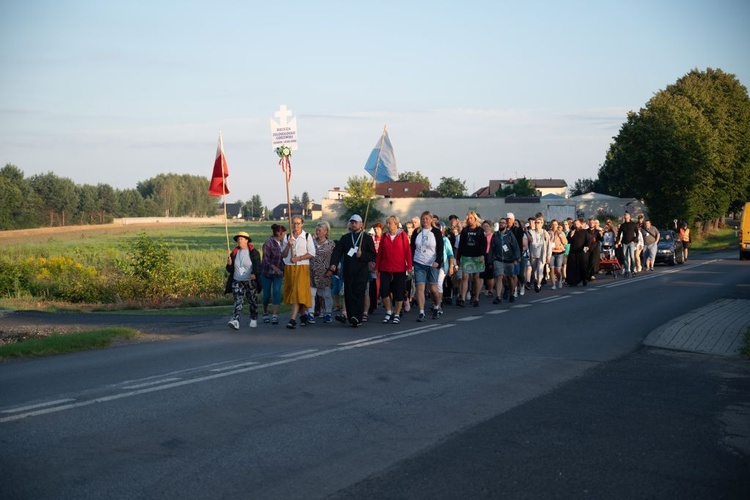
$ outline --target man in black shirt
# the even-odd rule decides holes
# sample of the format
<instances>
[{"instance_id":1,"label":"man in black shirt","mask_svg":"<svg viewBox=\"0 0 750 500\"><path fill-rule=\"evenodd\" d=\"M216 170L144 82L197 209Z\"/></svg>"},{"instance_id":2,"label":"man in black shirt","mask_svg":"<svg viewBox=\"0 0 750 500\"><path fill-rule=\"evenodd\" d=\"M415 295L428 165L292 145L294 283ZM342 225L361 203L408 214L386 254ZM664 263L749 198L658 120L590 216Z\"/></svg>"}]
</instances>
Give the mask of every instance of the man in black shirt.
<instances>
[{"instance_id":1,"label":"man in black shirt","mask_svg":"<svg viewBox=\"0 0 750 500\"><path fill-rule=\"evenodd\" d=\"M631 215L627 212L624 215L624 222L619 226L618 233L616 240L616 247L622 246L624 255L624 276L627 277L634 273L635 267L635 252L638 241L638 223L631 221Z\"/></svg>"}]
</instances>

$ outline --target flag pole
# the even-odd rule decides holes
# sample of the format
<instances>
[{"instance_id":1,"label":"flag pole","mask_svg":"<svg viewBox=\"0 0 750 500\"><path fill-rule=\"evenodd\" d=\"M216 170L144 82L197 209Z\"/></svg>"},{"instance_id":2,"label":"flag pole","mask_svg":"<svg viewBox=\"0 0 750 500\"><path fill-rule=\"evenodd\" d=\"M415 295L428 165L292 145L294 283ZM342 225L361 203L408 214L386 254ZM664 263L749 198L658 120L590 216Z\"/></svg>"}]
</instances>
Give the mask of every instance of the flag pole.
<instances>
[{"instance_id":1,"label":"flag pole","mask_svg":"<svg viewBox=\"0 0 750 500\"><path fill-rule=\"evenodd\" d=\"M381 140L375 167L373 174L373 192L375 195L375 191L377 182L377 171L379 167L380 159L386 133L386 125L384 125L383 133L381 137ZM368 202L364 218L363 229L366 229L370 206L373 197L368 198Z\"/></svg>"},{"instance_id":2,"label":"flag pole","mask_svg":"<svg viewBox=\"0 0 750 500\"><path fill-rule=\"evenodd\" d=\"M288 209L289 225L288 229L290 235L292 231L292 214L290 198L289 179L286 169L284 173L285 174L286 192ZM289 161L287 156L286 158L282 158L283 162Z\"/></svg>"},{"instance_id":3,"label":"flag pole","mask_svg":"<svg viewBox=\"0 0 750 500\"><path fill-rule=\"evenodd\" d=\"M229 237L228 228L227 207L226 198L226 194L222 194L224 210L225 232L226 237L227 249L228 253L231 252ZM226 178L222 173L224 181L225 183Z\"/></svg>"}]
</instances>

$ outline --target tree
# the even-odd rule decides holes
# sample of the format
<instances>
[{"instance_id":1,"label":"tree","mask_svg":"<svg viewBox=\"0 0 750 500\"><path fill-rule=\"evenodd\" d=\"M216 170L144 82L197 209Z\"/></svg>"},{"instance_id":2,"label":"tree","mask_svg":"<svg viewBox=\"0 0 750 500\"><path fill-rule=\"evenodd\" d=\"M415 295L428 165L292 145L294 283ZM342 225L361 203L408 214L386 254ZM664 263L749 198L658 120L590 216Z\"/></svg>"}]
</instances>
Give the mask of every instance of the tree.
<instances>
[{"instance_id":1,"label":"tree","mask_svg":"<svg viewBox=\"0 0 750 500\"><path fill-rule=\"evenodd\" d=\"M340 219L347 222L351 216L358 213L364 219L367 213L368 221L382 219L383 213L370 203L375 194L371 178L367 176L356 176L348 178L346 190L349 196L345 197L341 200L346 210Z\"/></svg>"},{"instance_id":2,"label":"tree","mask_svg":"<svg viewBox=\"0 0 750 500\"><path fill-rule=\"evenodd\" d=\"M16 166L8 163L0 171L0 220L0 229L17 229L37 227L43 224L41 200L25 178L23 172Z\"/></svg>"},{"instance_id":3,"label":"tree","mask_svg":"<svg viewBox=\"0 0 750 500\"><path fill-rule=\"evenodd\" d=\"M705 72L693 70L666 89L655 94L638 113L630 112L597 175L604 191L621 196L640 198L647 204L651 218L658 224L665 224L675 218L691 222L702 220L704 231L714 228L727 212L734 201L745 196L750 186L750 101L746 89L732 75L708 68Z\"/></svg>"},{"instance_id":4,"label":"tree","mask_svg":"<svg viewBox=\"0 0 750 500\"><path fill-rule=\"evenodd\" d=\"M426 196L431 190L431 183L429 179L418 171L416 172L410 172L409 171L400 173L397 182L414 182L423 184L426 188L417 195L419 196Z\"/></svg>"},{"instance_id":5,"label":"tree","mask_svg":"<svg viewBox=\"0 0 750 500\"><path fill-rule=\"evenodd\" d=\"M303 216L308 217L310 216L309 212L308 207L309 209L310 200L309 195L307 191L303 191L301 199L301 204L303 208Z\"/></svg>"},{"instance_id":6,"label":"tree","mask_svg":"<svg viewBox=\"0 0 750 500\"><path fill-rule=\"evenodd\" d=\"M29 184L39 197L45 210L49 216L49 225L53 226L56 218L60 226L66 225L66 214L70 219L76 210L78 203L78 196L75 183L71 179L59 177L51 172L35 175L29 179Z\"/></svg>"},{"instance_id":7,"label":"tree","mask_svg":"<svg viewBox=\"0 0 750 500\"><path fill-rule=\"evenodd\" d=\"M575 181L573 188L571 191L571 196L580 196L580 195L592 192L599 192L600 190L599 183L598 179L584 178L580 178Z\"/></svg>"},{"instance_id":8,"label":"tree","mask_svg":"<svg viewBox=\"0 0 750 500\"><path fill-rule=\"evenodd\" d=\"M461 181L460 179L451 177L441 177L440 183L435 190L442 196L448 198L456 198L465 196L466 188L465 181Z\"/></svg>"},{"instance_id":9,"label":"tree","mask_svg":"<svg viewBox=\"0 0 750 500\"><path fill-rule=\"evenodd\" d=\"M521 197L526 197L537 196L536 189L529 179L524 177L519 179L516 179L512 186L509 186L505 188L500 187L495 194L498 197L516 196Z\"/></svg>"}]
</instances>

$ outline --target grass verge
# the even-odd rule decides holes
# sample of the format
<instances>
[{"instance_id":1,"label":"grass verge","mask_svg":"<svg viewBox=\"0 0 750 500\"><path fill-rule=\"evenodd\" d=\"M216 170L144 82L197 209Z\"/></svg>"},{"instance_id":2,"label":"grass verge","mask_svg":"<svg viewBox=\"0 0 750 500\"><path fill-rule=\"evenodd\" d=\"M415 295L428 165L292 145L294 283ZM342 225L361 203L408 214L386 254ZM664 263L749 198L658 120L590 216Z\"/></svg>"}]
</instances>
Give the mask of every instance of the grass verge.
<instances>
[{"instance_id":1,"label":"grass verge","mask_svg":"<svg viewBox=\"0 0 750 500\"><path fill-rule=\"evenodd\" d=\"M39 337L0 346L0 359L12 357L40 357L96 349L109 346L116 339L130 339L142 335L139 331L127 328L108 328L95 330L62 334L56 333L43 337Z\"/></svg>"},{"instance_id":2,"label":"grass verge","mask_svg":"<svg viewBox=\"0 0 750 500\"><path fill-rule=\"evenodd\" d=\"M736 231L730 228L723 228L709 234L694 239L690 246L690 251L716 251L729 249L738 246L738 239Z\"/></svg>"}]
</instances>

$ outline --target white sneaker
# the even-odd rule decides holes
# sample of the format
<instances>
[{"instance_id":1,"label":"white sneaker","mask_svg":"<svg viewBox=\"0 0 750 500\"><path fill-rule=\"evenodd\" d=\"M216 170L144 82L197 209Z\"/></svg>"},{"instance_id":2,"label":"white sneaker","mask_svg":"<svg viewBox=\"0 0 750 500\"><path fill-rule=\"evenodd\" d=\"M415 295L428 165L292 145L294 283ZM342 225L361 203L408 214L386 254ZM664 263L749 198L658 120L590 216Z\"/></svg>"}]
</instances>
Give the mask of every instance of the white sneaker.
<instances>
[{"instance_id":1,"label":"white sneaker","mask_svg":"<svg viewBox=\"0 0 750 500\"><path fill-rule=\"evenodd\" d=\"M556 290L557 288L555 284L553 284L551 288L552 290Z\"/></svg>"},{"instance_id":2,"label":"white sneaker","mask_svg":"<svg viewBox=\"0 0 750 500\"><path fill-rule=\"evenodd\" d=\"M257 320L251 318L249 326L251 328L256 328L257 326Z\"/></svg>"},{"instance_id":3,"label":"white sneaker","mask_svg":"<svg viewBox=\"0 0 750 500\"><path fill-rule=\"evenodd\" d=\"M229 327L235 329L235 330L239 330L240 328L239 322L240 321L232 319L234 320L231 320L227 323Z\"/></svg>"},{"instance_id":4,"label":"white sneaker","mask_svg":"<svg viewBox=\"0 0 750 500\"><path fill-rule=\"evenodd\" d=\"M521 286L520 290L520 294L522 297L525 293L525 286ZM514 293L514 297L516 297L516 299L519 295L519 293L517 289Z\"/></svg>"}]
</instances>

